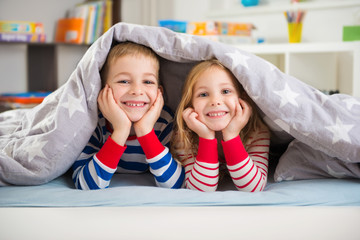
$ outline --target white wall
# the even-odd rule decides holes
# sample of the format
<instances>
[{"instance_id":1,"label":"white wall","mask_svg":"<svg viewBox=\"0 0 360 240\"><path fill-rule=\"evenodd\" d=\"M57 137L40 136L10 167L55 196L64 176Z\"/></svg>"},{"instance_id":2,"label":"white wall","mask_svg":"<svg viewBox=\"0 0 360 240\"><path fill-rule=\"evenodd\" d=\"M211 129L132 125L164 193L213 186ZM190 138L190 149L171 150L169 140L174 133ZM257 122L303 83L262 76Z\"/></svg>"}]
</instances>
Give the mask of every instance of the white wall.
<instances>
[{"instance_id":1,"label":"white wall","mask_svg":"<svg viewBox=\"0 0 360 240\"><path fill-rule=\"evenodd\" d=\"M132 23L156 26L158 25L158 20L165 19L183 20L194 21L201 21L206 20L206 14L209 8L210 0L122 0L122 21Z\"/></svg>"},{"instance_id":2,"label":"white wall","mask_svg":"<svg viewBox=\"0 0 360 240\"><path fill-rule=\"evenodd\" d=\"M0 93L9 92L22 92L26 91L27 87L26 76L27 72L26 61L26 45L17 46L19 45L6 45L8 44L0 45Z\"/></svg>"}]
</instances>

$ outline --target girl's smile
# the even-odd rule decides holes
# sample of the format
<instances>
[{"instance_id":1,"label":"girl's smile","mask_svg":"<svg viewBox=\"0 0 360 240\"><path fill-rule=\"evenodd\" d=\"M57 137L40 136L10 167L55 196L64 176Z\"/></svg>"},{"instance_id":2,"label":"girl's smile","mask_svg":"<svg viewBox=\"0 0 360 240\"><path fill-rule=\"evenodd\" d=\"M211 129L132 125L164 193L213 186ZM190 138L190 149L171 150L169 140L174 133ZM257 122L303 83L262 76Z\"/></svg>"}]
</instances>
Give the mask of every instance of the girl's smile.
<instances>
[{"instance_id":1,"label":"girl's smile","mask_svg":"<svg viewBox=\"0 0 360 240\"><path fill-rule=\"evenodd\" d=\"M208 117L213 118L221 118L227 114L228 114L228 112L222 111L212 111L214 112L210 112L206 114Z\"/></svg>"},{"instance_id":2,"label":"girl's smile","mask_svg":"<svg viewBox=\"0 0 360 240\"><path fill-rule=\"evenodd\" d=\"M231 77L227 72L217 67L212 67L203 72L198 78L193 90L192 104L195 111L198 115L198 120L205 124L210 129L214 131L221 131L227 126L235 114L236 107L239 97L238 93Z\"/></svg>"}]
</instances>

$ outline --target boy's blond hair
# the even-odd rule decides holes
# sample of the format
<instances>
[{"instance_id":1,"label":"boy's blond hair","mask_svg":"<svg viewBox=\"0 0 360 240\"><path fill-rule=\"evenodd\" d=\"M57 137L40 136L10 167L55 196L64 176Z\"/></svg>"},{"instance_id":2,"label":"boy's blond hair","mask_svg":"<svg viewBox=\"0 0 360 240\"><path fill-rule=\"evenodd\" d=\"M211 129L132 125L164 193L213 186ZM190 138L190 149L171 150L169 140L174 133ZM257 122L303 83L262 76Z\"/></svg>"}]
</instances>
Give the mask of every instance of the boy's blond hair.
<instances>
[{"instance_id":1,"label":"boy's blond hair","mask_svg":"<svg viewBox=\"0 0 360 240\"><path fill-rule=\"evenodd\" d=\"M102 88L105 86L107 79L110 66L114 61L121 57L130 55L131 56L141 56L148 57L153 60L156 65L157 70L157 74L156 78L158 79L158 74L160 66L158 57L157 56L153 50L143 45L131 42L121 42L112 47L108 55L106 60L100 73L101 76Z\"/></svg>"},{"instance_id":2,"label":"boy's blond hair","mask_svg":"<svg viewBox=\"0 0 360 240\"><path fill-rule=\"evenodd\" d=\"M240 135L241 139L244 144L247 140L250 132L257 129L263 124L261 118L256 110L256 106L255 104L245 91L239 82L231 72L216 59L212 59L201 62L194 67L193 67L188 76L183 87L182 97L177 109L176 114L175 121L174 132L172 140L172 152L176 157L177 148L183 149L188 154L195 156L197 155L198 141L198 135L190 129L187 126L183 118L182 114L185 109L192 106L193 93L194 87L200 75L206 71L212 68L219 68L227 72L231 78L234 85L239 96L245 101L252 107L252 114L246 126L241 130Z\"/></svg>"}]
</instances>

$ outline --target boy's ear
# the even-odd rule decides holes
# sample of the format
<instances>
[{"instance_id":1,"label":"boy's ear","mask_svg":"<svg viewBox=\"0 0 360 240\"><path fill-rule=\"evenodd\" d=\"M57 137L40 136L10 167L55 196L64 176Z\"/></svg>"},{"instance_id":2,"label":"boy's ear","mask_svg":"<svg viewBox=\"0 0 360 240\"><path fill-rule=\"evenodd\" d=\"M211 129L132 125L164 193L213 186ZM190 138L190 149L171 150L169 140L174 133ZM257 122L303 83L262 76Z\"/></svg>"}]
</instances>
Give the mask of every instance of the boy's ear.
<instances>
[{"instance_id":1,"label":"boy's ear","mask_svg":"<svg viewBox=\"0 0 360 240\"><path fill-rule=\"evenodd\" d=\"M162 86L160 84L158 88L160 89L160 90L162 94L164 94L164 90Z\"/></svg>"}]
</instances>

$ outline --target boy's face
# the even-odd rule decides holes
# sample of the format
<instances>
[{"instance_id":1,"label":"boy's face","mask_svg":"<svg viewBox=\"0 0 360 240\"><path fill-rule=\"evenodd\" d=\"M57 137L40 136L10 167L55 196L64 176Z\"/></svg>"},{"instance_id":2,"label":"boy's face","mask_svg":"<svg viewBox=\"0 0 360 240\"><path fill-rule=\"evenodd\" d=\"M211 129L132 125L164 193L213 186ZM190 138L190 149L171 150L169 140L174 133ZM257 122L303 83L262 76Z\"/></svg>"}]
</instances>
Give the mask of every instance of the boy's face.
<instances>
[{"instance_id":1,"label":"boy's face","mask_svg":"<svg viewBox=\"0 0 360 240\"><path fill-rule=\"evenodd\" d=\"M153 104L156 99L158 91L158 69L155 60L148 57L127 55L114 60L110 65L107 79L107 83L113 91L114 97L117 104L124 110L131 122L138 122Z\"/></svg>"},{"instance_id":2,"label":"boy's face","mask_svg":"<svg viewBox=\"0 0 360 240\"><path fill-rule=\"evenodd\" d=\"M235 114L236 105L238 102L239 96L236 90L236 88L231 78L227 72L217 67L213 67L204 71L199 77L194 85L192 102L195 112L198 113L198 119L210 129L214 131L221 131L227 126Z\"/></svg>"}]
</instances>

